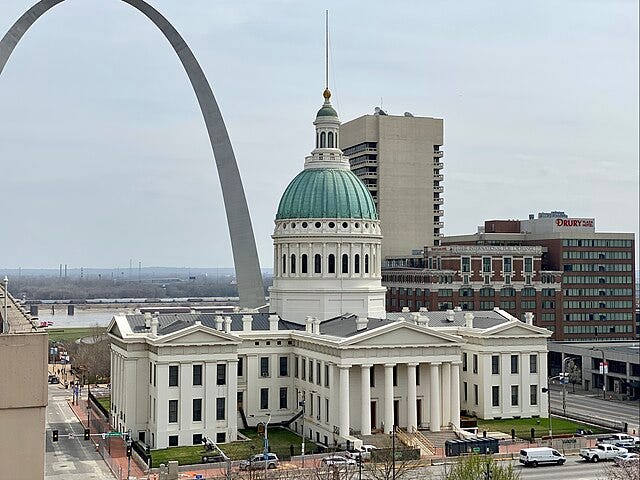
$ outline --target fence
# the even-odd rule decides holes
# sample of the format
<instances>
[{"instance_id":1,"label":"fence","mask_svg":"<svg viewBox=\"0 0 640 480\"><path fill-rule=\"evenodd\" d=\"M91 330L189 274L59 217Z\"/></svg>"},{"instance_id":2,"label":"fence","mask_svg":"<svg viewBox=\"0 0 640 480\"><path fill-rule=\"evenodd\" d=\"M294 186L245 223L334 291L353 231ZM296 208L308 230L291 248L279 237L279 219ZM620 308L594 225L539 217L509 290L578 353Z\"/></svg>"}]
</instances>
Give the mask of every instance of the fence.
<instances>
[{"instance_id":1,"label":"fence","mask_svg":"<svg viewBox=\"0 0 640 480\"><path fill-rule=\"evenodd\" d=\"M555 416L572 420L576 420L585 423L590 424L614 431L623 431L625 427L624 422L618 421L612 421L606 420L601 418L588 415L572 413L564 417L562 409L558 409L552 408L551 413Z\"/></svg>"}]
</instances>

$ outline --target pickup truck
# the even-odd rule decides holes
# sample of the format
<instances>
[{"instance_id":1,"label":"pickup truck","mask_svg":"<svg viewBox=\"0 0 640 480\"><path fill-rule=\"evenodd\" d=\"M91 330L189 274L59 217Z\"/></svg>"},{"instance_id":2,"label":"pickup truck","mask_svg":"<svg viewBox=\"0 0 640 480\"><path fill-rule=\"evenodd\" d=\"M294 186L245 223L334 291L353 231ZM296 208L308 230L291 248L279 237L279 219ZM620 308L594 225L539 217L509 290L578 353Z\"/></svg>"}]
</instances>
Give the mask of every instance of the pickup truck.
<instances>
[{"instance_id":1,"label":"pickup truck","mask_svg":"<svg viewBox=\"0 0 640 480\"><path fill-rule=\"evenodd\" d=\"M617 433L609 436L605 438L599 439L598 438L598 442L604 444L612 444L621 447L632 447L640 442L640 438L633 436L621 433Z\"/></svg>"},{"instance_id":2,"label":"pickup truck","mask_svg":"<svg viewBox=\"0 0 640 480\"><path fill-rule=\"evenodd\" d=\"M610 444L599 444L594 448L586 448L580 450L580 456L586 460L595 463L602 460L612 460L617 456L628 452L625 448L620 447Z\"/></svg>"}]
</instances>

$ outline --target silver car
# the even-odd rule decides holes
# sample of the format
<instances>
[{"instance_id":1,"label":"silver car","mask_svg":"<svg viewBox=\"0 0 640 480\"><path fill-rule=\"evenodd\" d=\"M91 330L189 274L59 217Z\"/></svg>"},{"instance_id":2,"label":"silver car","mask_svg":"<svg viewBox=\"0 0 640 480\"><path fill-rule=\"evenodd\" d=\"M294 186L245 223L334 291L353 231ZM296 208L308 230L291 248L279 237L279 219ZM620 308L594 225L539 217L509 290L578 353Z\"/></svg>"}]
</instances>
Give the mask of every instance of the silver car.
<instances>
[{"instance_id":1,"label":"silver car","mask_svg":"<svg viewBox=\"0 0 640 480\"><path fill-rule=\"evenodd\" d=\"M276 454L272 453L268 453L265 461L265 454L257 454L247 460L242 461L238 467L242 470L264 470L266 463L266 468L271 469L277 468L279 464L279 460Z\"/></svg>"}]
</instances>

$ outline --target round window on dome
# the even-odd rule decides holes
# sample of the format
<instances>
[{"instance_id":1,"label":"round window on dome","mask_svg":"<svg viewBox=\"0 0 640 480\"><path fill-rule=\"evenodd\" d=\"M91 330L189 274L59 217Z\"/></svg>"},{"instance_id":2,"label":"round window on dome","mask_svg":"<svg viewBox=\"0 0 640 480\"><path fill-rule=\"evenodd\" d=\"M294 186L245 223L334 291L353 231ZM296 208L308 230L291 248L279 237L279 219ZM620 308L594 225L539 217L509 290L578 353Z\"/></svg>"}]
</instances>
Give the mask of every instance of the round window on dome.
<instances>
[{"instance_id":1,"label":"round window on dome","mask_svg":"<svg viewBox=\"0 0 640 480\"><path fill-rule=\"evenodd\" d=\"M347 222L343 222L342 225L343 228L347 228L348 227L348 223Z\"/></svg>"},{"instance_id":2,"label":"round window on dome","mask_svg":"<svg viewBox=\"0 0 640 480\"><path fill-rule=\"evenodd\" d=\"M319 222L315 222L315 228L321 228L321 223Z\"/></svg>"},{"instance_id":3,"label":"round window on dome","mask_svg":"<svg viewBox=\"0 0 640 480\"><path fill-rule=\"evenodd\" d=\"M286 229L286 224L285 222L282 226L283 229Z\"/></svg>"},{"instance_id":4,"label":"round window on dome","mask_svg":"<svg viewBox=\"0 0 640 480\"><path fill-rule=\"evenodd\" d=\"M360 227L359 223L356 222L355 224L355 228L359 228Z\"/></svg>"},{"instance_id":5,"label":"round window on dome","mask_svg":"<svg viewBox=\"0 0 640 480\"><path fill-rule=\"evenodd\" d=\"M364 228L368 228L369 226L368 222L367 224L366 222L364 225Z\"/></svg>"},{"instance_id":6,"label":"round window on dome","mask_svg":"<svg viewBox=\"0 0 640 480\"><path fill-rule=\"evenodd\" d=\"M307 222L302 222L302 228L307 228L308 225Z\"/></svg>"},{"instance_id":7,"label":"round window on dome","mask_svg":"<svg viewBox=\"0 0 640 480\"><path fill-rule=\"evenodd\" d=\"M295 228L296 227L296 223L294 222L295 223L291 223L291 228Z\"/></svg>"},{"instance_id":8,"label":"round window on dome","mask_svg":"<svg viewBox=\"0 0 640 480\"><path fill-rule=\"evenodd\" d=\"M329 222L328 226L330 227L328 228L333 228L335 227L335 223L333 222Z\"/></svg>"}]
</instances>

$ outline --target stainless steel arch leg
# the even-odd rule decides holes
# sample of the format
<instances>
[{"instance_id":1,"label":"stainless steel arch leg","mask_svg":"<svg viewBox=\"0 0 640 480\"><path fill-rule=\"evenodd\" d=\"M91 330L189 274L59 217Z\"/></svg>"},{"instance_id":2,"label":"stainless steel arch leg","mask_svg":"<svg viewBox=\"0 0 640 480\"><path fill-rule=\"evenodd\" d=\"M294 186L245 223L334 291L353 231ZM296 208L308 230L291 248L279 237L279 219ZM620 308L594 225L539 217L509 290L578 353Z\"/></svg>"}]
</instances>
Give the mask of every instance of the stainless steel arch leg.
<instances>
[{"instance_id":1,"label":"stainless steel arch leg","mask_svg":"<svg viewBox=\"0 0 640 480\"><path fill-rule=\"evenodd\" d=\"M137 9L153 22L165 36L177 54L194 89L206 126L214 156L222 189L223 197L231 241L241 306L246 307L262 306L266 303L254 235L244 190L232 146L219 108L205 75L192 52L182 37L167 19L151 6L143 0L121 0ZM0 41L0 75L17 44L29 28L48 10L66 0L41 0L24 13L14 24Z\"/></svg>"}]
</instances>

